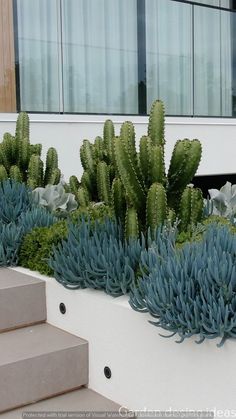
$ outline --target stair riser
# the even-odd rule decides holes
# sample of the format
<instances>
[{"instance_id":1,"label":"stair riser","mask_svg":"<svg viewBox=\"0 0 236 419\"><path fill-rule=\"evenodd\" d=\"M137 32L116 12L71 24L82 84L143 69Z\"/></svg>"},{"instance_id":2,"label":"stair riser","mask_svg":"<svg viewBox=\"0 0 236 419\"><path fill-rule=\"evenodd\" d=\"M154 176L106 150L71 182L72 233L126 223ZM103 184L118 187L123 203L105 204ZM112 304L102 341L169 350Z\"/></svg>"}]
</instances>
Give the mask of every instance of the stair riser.
<instances>
[{"instance_id":1,"label":"stair riser","mask_svg":"<svg viewBox=\"0 0 236 419\"><path fill-rule=\"evenodd\" d=\"M0 332L33 324L42 322L46 320L46 308L45 285L44 281L39 283L31 284L2 289L0 291Z\"/></svg>"},{"instance_id":2,"label":"stair riser","mask_svg":"<svg viewBox=\"0 0 236 419\"><path fill-rule=\"evenodd\" d=\"M0 412L8 410L50 397L51 396L77 388L88 383L88 343L55 352L5 365L0 367Z\"/></svg>"}]
</instances>

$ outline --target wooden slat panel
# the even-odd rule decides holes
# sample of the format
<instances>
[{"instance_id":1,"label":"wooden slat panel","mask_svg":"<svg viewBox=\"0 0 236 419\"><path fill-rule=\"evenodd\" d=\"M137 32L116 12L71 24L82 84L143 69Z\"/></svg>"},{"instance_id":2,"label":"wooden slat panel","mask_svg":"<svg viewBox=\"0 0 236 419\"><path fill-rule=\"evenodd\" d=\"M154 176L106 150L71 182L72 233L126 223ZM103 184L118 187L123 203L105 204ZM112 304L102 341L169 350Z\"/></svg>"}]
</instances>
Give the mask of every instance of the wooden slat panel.
<instances>
[{"instance_id":1,"label":"wooden slat panel","mask_svg":"<svg viewBox=\"0 0 236 419\"><path fill-rule=\"evenodd\" d=\"M0 0L0 112L16 112L16 99L15 76L15 63L14 40L13 13L13 7L12 0Z\"/></svg>"}]
</instances>

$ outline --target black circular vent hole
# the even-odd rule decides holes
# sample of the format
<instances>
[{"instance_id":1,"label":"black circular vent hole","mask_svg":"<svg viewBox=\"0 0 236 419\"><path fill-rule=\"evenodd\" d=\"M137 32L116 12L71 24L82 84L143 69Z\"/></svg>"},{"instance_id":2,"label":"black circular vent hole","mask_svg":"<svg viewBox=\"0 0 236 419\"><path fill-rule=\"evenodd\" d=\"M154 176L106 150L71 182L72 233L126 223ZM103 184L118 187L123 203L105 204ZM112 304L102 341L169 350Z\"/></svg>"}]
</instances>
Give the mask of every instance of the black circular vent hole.
<instances>
[{"instance_id":1,"label":"black circular vent hole","mask_svg":"<svg viewBox=\"0 0 236 419\"><path fill-rule=\"evenodd\" d=\"M59 308L60 312L63 314L67 313L66 312L66 307L64 303L60 303Z\"/></svg>"},{"instance_id":2,"label":"black circular vent hole","mask_svg":"<svg viewBox=\"0 0 236 419\"><path fill-rule=\"evenodd\" d=\"M108 366L105 366L104 369L104 374L107 379L110 379L112 375L111 370Z\"/></svg>"}]
</instances>

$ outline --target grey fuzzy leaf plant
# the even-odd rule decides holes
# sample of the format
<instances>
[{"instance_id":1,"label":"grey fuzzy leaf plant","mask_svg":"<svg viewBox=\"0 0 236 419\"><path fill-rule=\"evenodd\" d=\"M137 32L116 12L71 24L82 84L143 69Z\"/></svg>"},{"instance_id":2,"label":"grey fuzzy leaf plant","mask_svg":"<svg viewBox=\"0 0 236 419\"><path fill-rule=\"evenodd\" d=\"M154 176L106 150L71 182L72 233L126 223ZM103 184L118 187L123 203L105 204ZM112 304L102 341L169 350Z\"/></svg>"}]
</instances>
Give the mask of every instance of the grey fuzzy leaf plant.
<instances>
[{"instance_id":1,"label":"grey fuzzy leaf plant","mask_svg":"<svg viewBox=\"0 0 236 419\"><path fill-rule=\"evenodd\" d=\"M45 188L39 187L33 190L32 194L34 202L38 205L48 209L48 210L53 211L59 210L64 211L71 212L77 208L77 203L75 197L72 193L66 193L62 183L57 184L59 185L47 185Z\"/></svg>"},{"instance_id":2,"label":"grey fuzzy leaf plant","mask_svg":"<svg viewBox=\"0 0 236 419\"><path fill-rule=\"evenodd\" d=\"M211 215L216 215L225 217L230 219L235 218L236 214L236 185L232 185L230 182L226 182L226 184L219 189L221 190L215 189L209 189L208 191L211 199L204 203L210 207Z\"/></svg>"}]
</instances>

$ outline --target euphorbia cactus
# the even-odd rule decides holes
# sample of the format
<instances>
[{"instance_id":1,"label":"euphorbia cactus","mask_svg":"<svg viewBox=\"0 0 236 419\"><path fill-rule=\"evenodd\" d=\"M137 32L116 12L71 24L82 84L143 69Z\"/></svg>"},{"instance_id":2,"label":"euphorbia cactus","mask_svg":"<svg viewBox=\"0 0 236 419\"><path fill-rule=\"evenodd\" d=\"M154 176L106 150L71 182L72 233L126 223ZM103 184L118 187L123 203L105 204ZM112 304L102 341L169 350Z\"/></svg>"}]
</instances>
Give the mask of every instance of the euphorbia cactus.
<instances>
[{"instance_id":1,"label":"euphorbia cactus","mask_svg":"<svg viewBox=\"0 0 236 419\"><path fill-rule=\"evenodd\" d=\"M164 151L165 140L164 133L164 107L162 101L155 101L151 108L148 127L148 135L141 138L139 146L139 152L137 152L135 142L135 133L133 123L128 120L122 124L119 136L115 136L113 123L109 119L104 125L103 138L96 137L94 145L85 139L80 151L81 160L84 170L80 186L89 193L85 196L90 196L91 201L103 201L107 204L112 204L117 218L124 222L125 217L126 236L130 234L134 236L138 230L145 231L150 228L152 232L167 219L173 221L173 215L179 216L179 205L183 191L191 181L198 167L201 156L201 143L197 140L179 140L174 148L168 173L167 175L165 170ZM191 208L191 215L188 222L197 222L201 214L202 202L201 196L196 204L196 214ZM71 191L75 193L75 183L78 192L78 182L71 180ZM192 190L192 203L196 201L195 197L199 196L199 191Z\"/></svg>"},{"instance_id":2,"label":"euphorbia cactus","mask_svg":"<svg viewBox=\"0 0 236 419\"><path fill-rule=\"evenodd\" d=\"M58 159L56 150L53 148L48 149L45 175L43 175L43 163L40 158L42 149L42 144L37 144L31 145L29 135L29 117L25 112L21 112L18 116L16 124L16 128L15 137L8 133L4 134L2 143L0 143L0 165L4 166L5 171L4 173L1 169L1 176L4 177L6 171L8 179L9 178L27 183L31 187L43 186L49 184L56 184L59 182L61 173L58 167ZM40 176L38 172L40 166Z\"/></svg>"}]
</instances>

